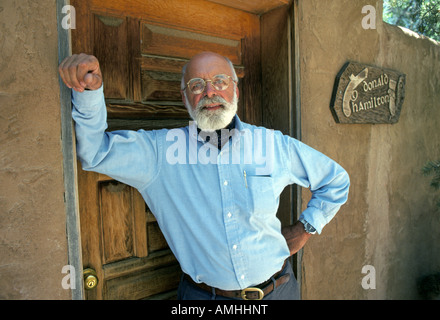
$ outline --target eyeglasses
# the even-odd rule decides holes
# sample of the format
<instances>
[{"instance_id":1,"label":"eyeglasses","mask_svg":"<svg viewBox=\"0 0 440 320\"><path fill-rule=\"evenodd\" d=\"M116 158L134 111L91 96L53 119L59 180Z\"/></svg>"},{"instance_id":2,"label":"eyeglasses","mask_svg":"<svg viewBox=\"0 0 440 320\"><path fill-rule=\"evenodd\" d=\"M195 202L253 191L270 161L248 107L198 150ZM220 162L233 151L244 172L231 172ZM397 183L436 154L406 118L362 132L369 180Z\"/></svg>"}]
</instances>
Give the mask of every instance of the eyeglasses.
<instances>
[{"instance_id":1,"label":"eyeglasses","mask_svg":"<svg viewBox=\"0 0 440 320\"><path fill-rule=\"evenodd\" d=\"M222 91L226 90L229 86L231 80L234 82L238 82L235 80L231 78L233 77L223 74L218 75L214 76L212 80L205 80L201 78L194 78L189 81L188 82L185 88L182 89L182 91L186 89L187 88L194 94L201 94L204 90L206 86L208 81L211 82L212 85L216 91Z\"/></svg>"}]
</instances>

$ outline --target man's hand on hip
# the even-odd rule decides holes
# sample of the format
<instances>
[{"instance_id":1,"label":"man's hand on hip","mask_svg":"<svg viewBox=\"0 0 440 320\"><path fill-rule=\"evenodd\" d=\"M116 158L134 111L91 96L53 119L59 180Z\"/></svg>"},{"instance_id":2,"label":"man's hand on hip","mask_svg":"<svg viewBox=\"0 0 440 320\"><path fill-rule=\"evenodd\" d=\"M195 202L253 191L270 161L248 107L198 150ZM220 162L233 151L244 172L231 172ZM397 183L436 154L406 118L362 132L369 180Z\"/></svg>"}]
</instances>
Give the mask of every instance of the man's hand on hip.
<instances>
[{"instance_id":1,"label":"man's hand on hip","mask_svg":"<svg viewBox=\"0 0 440 320\"><path fill-rule=\"evenodd\" d=\"M304 226L301 222L297 221L297 222L290 226L282 228L282 233L285 238L291 254L292 255L296 253L303 247L310 237L312 235L305 231Z\"/></svg>"}]
</instances>

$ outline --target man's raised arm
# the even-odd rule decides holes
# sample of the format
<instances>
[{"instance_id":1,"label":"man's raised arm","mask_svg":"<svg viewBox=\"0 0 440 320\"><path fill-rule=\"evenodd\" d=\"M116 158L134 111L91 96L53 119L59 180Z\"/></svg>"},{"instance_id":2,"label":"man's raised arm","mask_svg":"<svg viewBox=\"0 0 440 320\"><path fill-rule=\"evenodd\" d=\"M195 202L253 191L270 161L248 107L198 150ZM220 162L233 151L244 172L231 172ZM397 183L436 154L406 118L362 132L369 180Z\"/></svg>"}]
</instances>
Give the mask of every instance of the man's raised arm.
<instances>
[{"instance_id":1,"label":"man's raised arm","mask_svg":"<svg viewBox=\"0 0 440 320\"><path fill-rule=\"evenodd\" d=\"M64 83L73 90L72 95L72 117L75 122L75 131L77 143L77 153L84 170L93 171L105 174L119 181L140 189L150 181L157 171L158 167L156 132L139 130L138 132L126 130L107 132L107 116L102 75L97 58L91 55L80 54L68 57L59 65L59 73Z\"/></svg>"}]
</instances>

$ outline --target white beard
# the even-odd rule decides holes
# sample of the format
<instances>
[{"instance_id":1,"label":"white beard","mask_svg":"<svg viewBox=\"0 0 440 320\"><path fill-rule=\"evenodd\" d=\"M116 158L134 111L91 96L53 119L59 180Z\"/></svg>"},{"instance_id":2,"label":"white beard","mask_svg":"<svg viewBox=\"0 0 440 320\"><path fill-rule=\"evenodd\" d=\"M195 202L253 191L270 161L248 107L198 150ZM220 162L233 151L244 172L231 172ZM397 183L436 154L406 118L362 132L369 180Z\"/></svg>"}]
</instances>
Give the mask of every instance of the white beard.
<instances>
[{"instance_id":1,"label":"white beard","mask_svg":"<svg viewBox=\"0 0 440 320\"><path fill-rule=\"evenodd\" d=\"M233 101L230 103L218 96L211 98L206 97L200 100L195 110L189 102L185 92L184 94L187 108L189 113L191 117L197 124L200 129L204 131L212 131L219 130L224 128L231 122L237 111L238 105L238 101L236 92L234 89ZM208 105L214 103L218 103L223 105L223 107L217 110L212 111L204 109L204 106Z\"/></svg>"}]
</instances>

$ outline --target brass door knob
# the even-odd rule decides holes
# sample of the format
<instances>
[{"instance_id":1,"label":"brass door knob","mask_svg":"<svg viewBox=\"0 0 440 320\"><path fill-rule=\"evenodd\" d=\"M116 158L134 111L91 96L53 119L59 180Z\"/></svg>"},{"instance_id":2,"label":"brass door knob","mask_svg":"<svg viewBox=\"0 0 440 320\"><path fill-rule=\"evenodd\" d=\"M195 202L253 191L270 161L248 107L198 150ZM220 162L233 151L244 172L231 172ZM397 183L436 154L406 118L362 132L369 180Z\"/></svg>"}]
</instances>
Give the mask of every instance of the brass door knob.
<instances>
[{"instance_id":1,"label":"brass door knob","mask_svg":"<svg viewBox=\"0 0 440 320\"><path fill-rule=\"evenodd\" d=\"M88 269L84 269L83 273L84 277L84 285L86 290L90 290L95 288L97 286L98 282L98 278L95 270L90 268L86 268Z\"/></svg>"}]
</instances>

